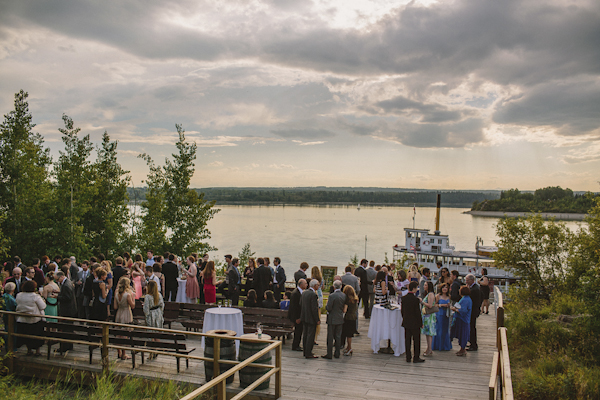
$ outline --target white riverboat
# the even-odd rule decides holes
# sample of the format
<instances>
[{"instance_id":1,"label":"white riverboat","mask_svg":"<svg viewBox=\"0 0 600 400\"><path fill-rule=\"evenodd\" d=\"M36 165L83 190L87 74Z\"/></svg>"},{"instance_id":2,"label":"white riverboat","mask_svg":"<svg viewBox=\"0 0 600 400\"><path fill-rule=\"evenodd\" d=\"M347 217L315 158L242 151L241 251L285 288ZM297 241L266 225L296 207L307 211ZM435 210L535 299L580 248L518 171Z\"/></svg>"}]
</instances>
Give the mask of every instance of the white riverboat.
<instances>
[{"instance_id":1,"label":"white riverboat","mask_svg":"<svg viewBox=\"0 0 600 400\"><path fill-rule=\"evenodd\" d=\"M439 230L440 212L440 199L438 194L438 199L436 215L436 230L432 233L427 229L404 228L405 236L405 245L393 245L393 260L398 264L404 264L405 268L412 263L417 262L420 268L425 267L429 268L433 273L438 274L439 270L437 263L441 261L442 267L446 267L450 270L457 270L462 277L470 273L480 276L482 268L486 268L489 279L506 280L517 280L511 272L496 267L493 257L498 248L494 246L483 246L480 238L476 239L475 251L456 250L450 243L448 235L442 235Z\"/></svg>"}]
</instances>

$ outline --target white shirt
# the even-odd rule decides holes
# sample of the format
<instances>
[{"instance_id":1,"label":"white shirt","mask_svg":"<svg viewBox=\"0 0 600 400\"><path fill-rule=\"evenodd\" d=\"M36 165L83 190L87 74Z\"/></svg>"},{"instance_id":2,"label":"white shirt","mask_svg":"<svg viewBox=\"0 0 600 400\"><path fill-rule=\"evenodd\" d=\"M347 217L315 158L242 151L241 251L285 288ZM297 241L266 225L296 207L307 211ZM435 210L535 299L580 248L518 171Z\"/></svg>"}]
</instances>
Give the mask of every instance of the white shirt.
<instances>
[{"instance_id":1,"label":"white shirt","mask_svg":"<svg viewBox=\"0 0 600 400\"><path fill-rule=\"evenodd\" d=\"M160 278L153 273L148 279L149 280L151 280L157 283L157 287L159 292L161 292L161 283Z\"/></svg>"},{"instance_id":2,"label":"white shirt","mask_svg":"<svg viewBox=\"0 0 600 400\"><path fill-rule=\"evenodd\" d=\"M15 312L21 313L25 313L37 315L45 315L44 309L46 308L46 304L43 298L38 293L32 292L19 292L16 297L17 307ZM26 317L18 316L16 319L17 322L28 323L32 324L41 321L42 317Z\"/></svg>"}]
</instances>

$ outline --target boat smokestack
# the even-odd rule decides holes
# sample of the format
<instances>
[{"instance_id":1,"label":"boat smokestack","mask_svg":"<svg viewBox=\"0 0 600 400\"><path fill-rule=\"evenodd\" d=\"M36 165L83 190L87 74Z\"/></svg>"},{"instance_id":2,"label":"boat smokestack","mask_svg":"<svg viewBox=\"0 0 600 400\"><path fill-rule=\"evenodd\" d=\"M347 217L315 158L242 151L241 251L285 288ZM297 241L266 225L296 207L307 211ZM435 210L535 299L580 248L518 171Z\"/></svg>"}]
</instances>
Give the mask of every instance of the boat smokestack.
<instances>
[{"instance_id":1,"label":"boat smokestack","mask_svg":"<svg viewBox=\"0 0 600 400\"><path fill-rule=\"evenodd\" d=\"M440 215L441 199L441 195L439 192L437 195L436 215L436 228L434 234L436 235L440 235L440 229L439 231L440 221Z\"/></svg>"}]
</instances>

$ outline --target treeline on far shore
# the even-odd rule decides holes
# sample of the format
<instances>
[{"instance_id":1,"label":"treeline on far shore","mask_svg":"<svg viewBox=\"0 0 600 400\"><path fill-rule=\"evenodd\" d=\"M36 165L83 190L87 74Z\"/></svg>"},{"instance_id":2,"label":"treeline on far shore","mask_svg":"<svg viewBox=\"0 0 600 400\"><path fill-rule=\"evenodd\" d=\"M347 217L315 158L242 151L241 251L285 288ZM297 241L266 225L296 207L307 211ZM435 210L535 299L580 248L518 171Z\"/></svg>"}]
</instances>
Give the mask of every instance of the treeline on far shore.
<instances>
[{"instance_id":1,"label":"treeline on far shore","mask_svg":"<svg viewBox=\"0 0 600 400\"><path fill-rule=\"evenodd\" d=\"M207 201L214 201L218 204L331 204L390 205L436 205L436 193L441 193L441 200L442 206L469 206L475 202L481 202L490 198L494 199L499 197L500 191L450 191L418 190L371 188L320 188L198 188L197 191L203 193ZM130 202L141 201L145 200L146 188L128 188Z\"/></svg>"},{"instance_id":2,"label":"treeline on far shore","mask_svg":"<svg viewBox=\"0 0 600 400\"><path fill-rule=\"evenodd\" d=\"M474 201L472 205L472 211L494 211L517 212L552 213L586 213L594 204L594 198L600 195L592 192L578 194L569 189L563 189L559 186L538 189L534 192L522 192L517 189L513 189L500 192L500 198L492 199L487 199L483 201Z\"/></svg>"}]
</instances>

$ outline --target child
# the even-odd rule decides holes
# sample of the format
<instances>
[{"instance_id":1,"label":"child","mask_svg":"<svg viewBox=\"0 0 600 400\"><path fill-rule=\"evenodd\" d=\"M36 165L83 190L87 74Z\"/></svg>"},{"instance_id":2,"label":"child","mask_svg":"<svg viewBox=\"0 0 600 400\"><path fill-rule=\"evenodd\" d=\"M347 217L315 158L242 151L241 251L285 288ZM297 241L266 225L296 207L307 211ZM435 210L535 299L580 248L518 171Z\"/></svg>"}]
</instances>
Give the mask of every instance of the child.
<instances>
[{"instance_id":1,"label":"child","mask_svg":"<svg viewBox=\"0 0 600 400\"><path fill-rule=\"evenodd\" d=\"M283 295L283 299L280 303L280 309L283 310L289 310L290 300L290 292L285 291Z\"/></svg>"}]
</instances>

